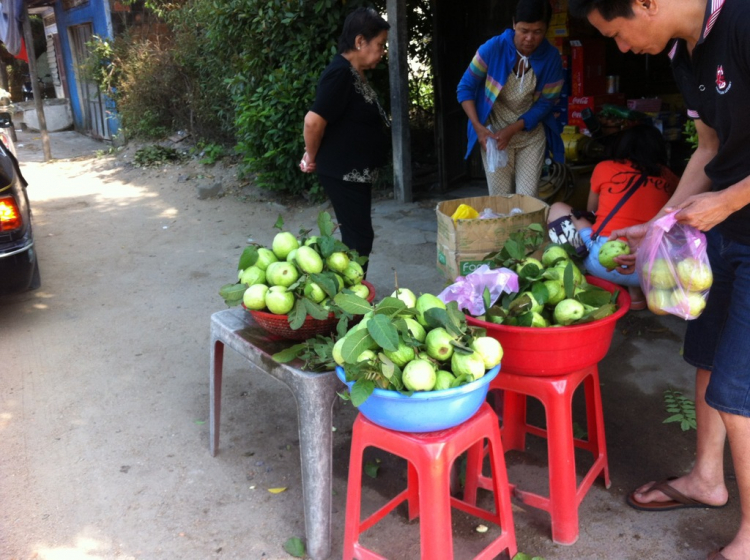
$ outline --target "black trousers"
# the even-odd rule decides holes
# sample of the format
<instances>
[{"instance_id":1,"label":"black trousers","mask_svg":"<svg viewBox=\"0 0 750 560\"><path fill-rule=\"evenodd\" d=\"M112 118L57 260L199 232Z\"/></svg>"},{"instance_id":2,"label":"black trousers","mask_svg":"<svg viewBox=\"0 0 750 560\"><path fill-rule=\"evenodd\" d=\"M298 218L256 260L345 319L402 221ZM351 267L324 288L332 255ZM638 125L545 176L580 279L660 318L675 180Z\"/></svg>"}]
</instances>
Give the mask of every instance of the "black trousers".
<instances>
[{"instance_id":1,"label":"black trousers","mask_svg":"<svg viewBox=\"0 0 750 560\"><path fill-rule=\"evenodd\" d=\"M371 216L372 187L370 183L364 183L348 182L341 179L320 175L319 180L332 203L336 218L341 230L342 242L362 256L369 256L372 250L374 235Z\"/></svg>"}]
</instances>

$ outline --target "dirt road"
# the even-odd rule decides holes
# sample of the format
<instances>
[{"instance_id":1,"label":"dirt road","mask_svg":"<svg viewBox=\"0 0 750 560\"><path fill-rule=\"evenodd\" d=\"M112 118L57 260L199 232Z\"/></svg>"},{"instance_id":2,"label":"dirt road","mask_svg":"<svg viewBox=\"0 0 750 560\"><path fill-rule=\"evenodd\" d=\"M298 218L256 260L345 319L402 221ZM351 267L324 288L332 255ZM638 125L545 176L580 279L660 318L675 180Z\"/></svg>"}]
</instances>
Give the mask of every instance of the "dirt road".
<instances>
[{"instance_id":1,"label":"dirt road","mask_svg":"<svg viewBox=\"0 0 750 560\"><path fill-rule=\"evenodd\" d=\"M253 188L236 189L224 198L197 200L197 185L204 181L235 185L231 169L219 171L193 166L167 166L146 171L132 167L132 151L99 158L39 164L38 141L28 138L21 157L32 201L43 285L39 291L0 299L0 560L130 560L285 559L283 543L292 536L304 537L296 412L288 389L273 379L251 374L230 350L226 355L221 453L214 459L208 454L208 330L210 314L224 307L216 290L234 279L237 259L248 237L268 245L279 212L292 232L313 225L320 207L288 208L266 200ZM519 550L554 560L700 559L730 538L739 515L735 493L731 505L718 513L701 510L658 515L640 514L624 506L622 497L637 484L690 466L693 436L663 424L661 393L667 384L690 393L692 372L679 359L682 322L636 314L621 325L601 370L613 488L594 485L581 506L581 537L575 547L554 546L549 537L549 518L543 511L515 506ZM400 285L436 294L444 284L435 268L435 203L400 205L384 200L373 209L377 240L369 277L380 295L393 290L393 268L397 268ZM333 558L340 557L352 408L338 405L335 412ZM398 548L392 558L418 559L418 528L401 513L372 531L373 542ZM509 454L510 476L545 485L546 459L538 444L530 457ZM382 455L381 475L367 482L366 497L371 503L390 493L404 477L403 465ZM472 550L479 537L472 524L460 519L455 535L457 550ZM96 147L76 148L92 155ZM273 495L269 487L287 490Z\"/></svg>"}]
</instances>

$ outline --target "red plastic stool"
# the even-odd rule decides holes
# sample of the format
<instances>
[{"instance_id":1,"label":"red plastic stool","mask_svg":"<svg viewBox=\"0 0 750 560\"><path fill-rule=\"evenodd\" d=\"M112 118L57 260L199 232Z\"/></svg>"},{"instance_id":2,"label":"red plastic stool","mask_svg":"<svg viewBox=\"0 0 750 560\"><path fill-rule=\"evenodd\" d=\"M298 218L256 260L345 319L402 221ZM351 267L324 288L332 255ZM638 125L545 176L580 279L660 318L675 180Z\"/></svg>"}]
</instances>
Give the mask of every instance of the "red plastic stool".
<instances>
[{"instance_id":1,"label":"red plastic stool","mask_svg":"<svg viewBox=\"0 0 750 560\"><path fill-rule=\"evenodd\" d=\"M576 542L579 534L578 509L583 498L597 477L603 476L606 489L610 484L598 371L596 365L573 373L557 376L540 376L518 375L502 371L491 383L490 390L503 390L502 437L504 449L524 450L526 433L547 438L549 469L549 498L513 487L514 496L527 505L547 511L551 517L553 542L570 545ZM583 382L586 405L588 440L573 438L572 400L575 390ZM526 418L526 406L527 396L535 397L543 403L545 409L547 429L528 424ZM489 488L492 482L481 474L481 467L467 472L466 491L463 498L470 503L476 503L476 487ZM575 447L584 449L592 453L594 458L593 464L578 486L577 484L575 454Z\"/></svg>"},{"instance_id":2,"label":"red plastic stool","mask_svg":"<svg viewBox=\"0 0 750 560\"><path fill-rule=\"evenodd\" d=\"M410 433L393 431L376 425L359 414L354 423L351 450L348 483L345 534L343 553L344 560L385 560L385 557L363 547L359 542L360 535L375 525L403 501L408 501L409 520L420 516L421 558L428 560L453 559L451 506L501 527L502 534L486 547L475 559L489 560L507 549L511 558L517 553L507 476L497 416L486 402L474 416L457 427L429 433ZM408 460L407 488L365 520L361 520L361 484L363 451L371 445ZM484 456L484 439L488 439L492 478L488 485L493 492L495 513L482 509L450 496L450 473L452 464L464 451L469 450L467 468L476 469Z\"/></svg>"}]
</instances>

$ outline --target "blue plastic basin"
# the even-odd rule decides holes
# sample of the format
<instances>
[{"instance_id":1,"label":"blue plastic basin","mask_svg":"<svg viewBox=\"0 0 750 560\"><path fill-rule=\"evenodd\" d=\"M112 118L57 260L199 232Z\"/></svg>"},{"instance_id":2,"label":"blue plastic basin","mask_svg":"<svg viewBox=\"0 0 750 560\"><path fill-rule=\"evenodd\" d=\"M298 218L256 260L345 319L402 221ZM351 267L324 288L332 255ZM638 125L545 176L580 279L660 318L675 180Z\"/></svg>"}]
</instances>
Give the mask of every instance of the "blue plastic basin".
<instances>
[{"instance_id":1,"label":"blue plastic basin","mask_svg":"<svg viewBox=\"0 0 750 560\"><path fill-rule=\"evenodd\" d=\"M451 428L467 420L476 413L486 398L490 383L497 375L500 369L499 365L487 371L482 378L459 387L438 391L416 392L409 396L403 395L396 391L380 389L376 388L367 400L358 407L360 412L369 420L383 427L397 431L410 432L431 432ZM354 381L346 381L344 368L337 366L336 371L338 378L347 385L351 391Z\"/></svg>"}]
</instances>

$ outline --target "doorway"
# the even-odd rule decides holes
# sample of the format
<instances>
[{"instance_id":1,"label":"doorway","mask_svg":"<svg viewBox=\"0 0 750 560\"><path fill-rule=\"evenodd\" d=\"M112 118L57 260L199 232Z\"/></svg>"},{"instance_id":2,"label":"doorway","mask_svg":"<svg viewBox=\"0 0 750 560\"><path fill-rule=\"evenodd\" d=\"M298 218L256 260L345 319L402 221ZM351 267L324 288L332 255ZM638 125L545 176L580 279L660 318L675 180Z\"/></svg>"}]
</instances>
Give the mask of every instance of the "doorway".
<instances>
[{"instance_id":1,"label":"doorway","mask_svg":"<svg viewBox=\"0 0 750 560\"><path fill-rule=\"evenodd\" d=\"M104 100L96 83L87 80L83 77L79 69L82 64L91 54L86 44L92 40L93 30L91 22L69 27L69 38L72 50L76 84L79 100L79 104L83 119L83 132L97 139L111 140L111 135L105 110Z\"/></svg>"}]
</instances>

